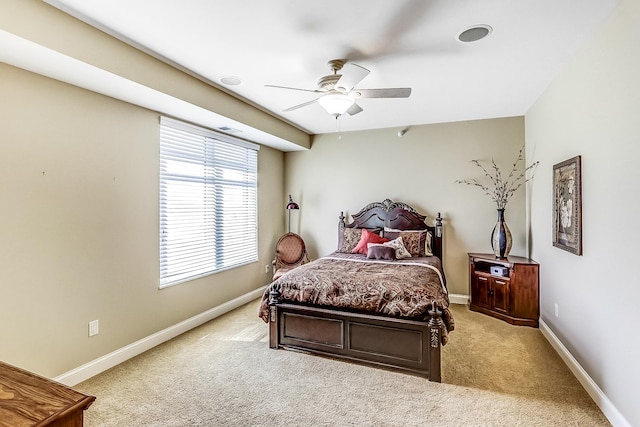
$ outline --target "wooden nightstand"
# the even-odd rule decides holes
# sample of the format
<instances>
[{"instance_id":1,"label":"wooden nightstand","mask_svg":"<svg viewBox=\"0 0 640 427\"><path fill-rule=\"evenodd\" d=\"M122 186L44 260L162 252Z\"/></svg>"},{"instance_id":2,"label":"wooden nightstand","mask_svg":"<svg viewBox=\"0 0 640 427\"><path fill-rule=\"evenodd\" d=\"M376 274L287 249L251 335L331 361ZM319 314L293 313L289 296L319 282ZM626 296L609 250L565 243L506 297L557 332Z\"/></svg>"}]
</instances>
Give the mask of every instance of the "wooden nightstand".
<instances>
[{"instance_id":1,"label":"wooden nightstand","mask_svg":"<svg viewBox=\"0 0 640 427\"><path fill-rule=\"evenodd\" d=\"M497 318L512 324L538 327L539 311L539 264L531 259L513 256L503 259L497 258L492 254L469 253L470 279L471 297L470 310L480 312Z\"/></svg>"}]
</instances>

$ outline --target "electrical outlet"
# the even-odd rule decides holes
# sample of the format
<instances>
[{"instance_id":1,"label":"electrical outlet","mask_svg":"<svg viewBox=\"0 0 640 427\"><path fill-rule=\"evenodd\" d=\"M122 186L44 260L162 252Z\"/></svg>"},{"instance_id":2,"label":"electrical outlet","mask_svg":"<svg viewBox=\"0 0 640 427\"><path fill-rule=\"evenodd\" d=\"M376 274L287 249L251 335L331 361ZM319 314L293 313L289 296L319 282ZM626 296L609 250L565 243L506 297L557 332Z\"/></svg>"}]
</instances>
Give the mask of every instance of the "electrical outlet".
<instances>
[{"instance_id":1,"label":"electrical outlet","mask_svg":"<svg viewBox=\"0 0 640 427\"><path fill-rule=\"evenodd\" d=\"M266 264L268 265L265 265L265 272L267 275L270 271L270 265Z\"/></svg>"},{"instance_id":2,"label":"electrical outlet","mask_svg":"<svg viewBox=\"0 0 640 427\"><path fill-rule=\"evenodd\" d=\"M558 317L559 315L559 307L557 303L555 303L555 317Z\"/></svg>"},{"instance_id":3,"label":"electrical outlet","mask_svg":"<svg viewBox=\"0 0 640 427\"><path fill-rule=\"evenodd\" d=\"M99 334L99 322L98 320L94 320L94 321L89 322L89 337Z\"/></svg>"}]
</instances>

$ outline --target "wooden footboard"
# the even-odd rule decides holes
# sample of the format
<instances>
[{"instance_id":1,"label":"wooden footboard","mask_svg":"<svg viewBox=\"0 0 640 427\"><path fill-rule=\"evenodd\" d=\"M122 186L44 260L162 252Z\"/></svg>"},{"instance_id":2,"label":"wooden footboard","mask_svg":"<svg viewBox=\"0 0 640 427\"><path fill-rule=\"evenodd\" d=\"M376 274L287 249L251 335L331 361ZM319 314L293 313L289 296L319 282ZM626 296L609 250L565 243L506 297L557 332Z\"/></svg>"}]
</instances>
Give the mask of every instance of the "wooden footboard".
<instances>
[{"instance_id":1,"label":"wooden footboard","mask_svg":"<svg viewBox=\"0 0 640 427\"><path fill-rule=\"evenodd\" d=\"M270 310L270 348L289 348L377 365L416 374L437 382L441 382L441 348L443 323L441 318L442 312L436 307L429 313L431 317L428 322L393 318L300 305L279 303L278 292L271 291L269 300Z\"/></svg>"}]
</instances>

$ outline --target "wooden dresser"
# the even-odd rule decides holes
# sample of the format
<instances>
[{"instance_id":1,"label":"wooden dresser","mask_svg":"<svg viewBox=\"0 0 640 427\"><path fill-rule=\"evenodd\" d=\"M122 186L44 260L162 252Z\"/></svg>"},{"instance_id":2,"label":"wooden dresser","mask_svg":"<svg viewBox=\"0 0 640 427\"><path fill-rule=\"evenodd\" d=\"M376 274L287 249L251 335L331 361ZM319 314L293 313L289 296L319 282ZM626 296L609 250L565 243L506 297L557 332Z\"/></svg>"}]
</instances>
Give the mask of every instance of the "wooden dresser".
<instances>
[{"instance_id":1,"label":"wooden dresser","mask_svg":"<svg viewBox=\"0 0 640 427\"><path fill-rule=\"evenodd\" d=\"M42 426L55 427L83 427L83 412L94 402L95 398L75 391L61 384L4 363L0 362L0 427Z\"/></svg>"},{"instance_id":2,"label":"wooden dresser","mask_svg":"<svg viewBox=\"0 0 640 427\"><path fill-rule=\"evenodd\" d=\"M538 327L539 311L539 264L531 259L513 256L503 259L496 258L494 254L469 253L470 279L471 295L470 310L480 312L501 319L511 324Z\"/></svg>"}]
</instances>

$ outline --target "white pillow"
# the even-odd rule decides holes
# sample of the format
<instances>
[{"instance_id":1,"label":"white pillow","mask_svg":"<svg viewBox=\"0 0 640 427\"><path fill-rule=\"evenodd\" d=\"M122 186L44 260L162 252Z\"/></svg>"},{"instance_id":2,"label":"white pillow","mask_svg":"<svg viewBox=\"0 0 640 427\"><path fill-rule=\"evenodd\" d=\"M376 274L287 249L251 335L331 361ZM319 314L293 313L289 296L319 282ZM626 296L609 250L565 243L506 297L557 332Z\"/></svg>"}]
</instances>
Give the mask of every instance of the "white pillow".
<instances>
[{"instance_id":1,"label":"white pillow","mask_svg":"<svg viewBox=\"0 0 640 427\"><path fill-rule=\"evenodd\" d=\"M412 258L410 252L405 248L401 235L398 238L382 244L384 246L388 246L394 248L396 252L396 259Z\"/></svg>"}]
</instances>

